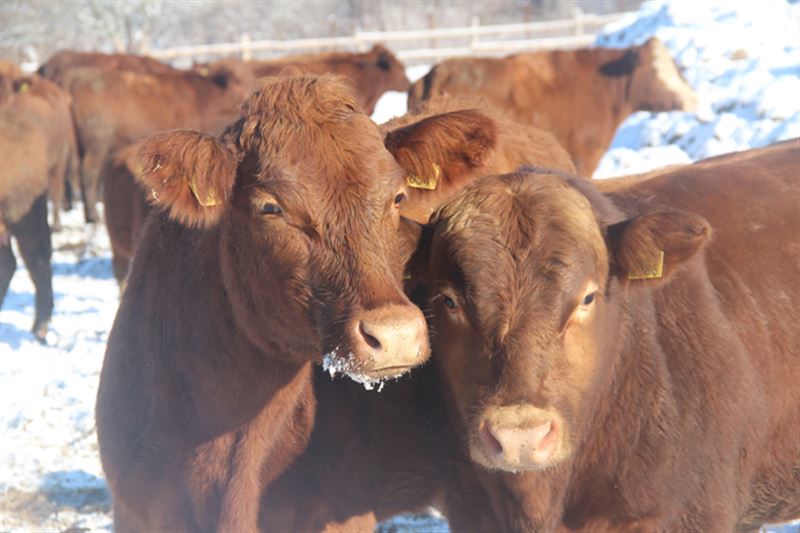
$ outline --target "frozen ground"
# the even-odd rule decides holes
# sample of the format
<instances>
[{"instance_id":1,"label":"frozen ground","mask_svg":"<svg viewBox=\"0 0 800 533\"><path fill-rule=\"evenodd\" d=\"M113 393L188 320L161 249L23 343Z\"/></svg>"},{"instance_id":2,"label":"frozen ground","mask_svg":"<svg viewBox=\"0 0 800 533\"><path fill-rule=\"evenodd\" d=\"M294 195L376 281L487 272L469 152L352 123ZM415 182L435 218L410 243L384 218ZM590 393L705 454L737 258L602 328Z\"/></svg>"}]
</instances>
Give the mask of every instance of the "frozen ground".
<instances>
[{"instance_id":1,"label":"frozen ground","mask_svg":"<svg viewBox=\"0 0 800 533\"><path fill-rule=\"evenodd\" d=\"M112 276L108 240L103 226L85 227L78 208L64 216L64 231L54 235L54 273L55 307L50 346L40 346L29 333L33 318L33 287L21 264L0 313L0 531L110 530L109 500L99 463L94 432L93 404L105 345L118 302L118 288ZM644 4L638 16L609 28L599 42L613 46L639 42L656 33L679 59L688 81L697 89L701 102L700 113L636 114L620 128L612 148L598 169L597 177L639 171L761 145L800 134L800 8L780 0L745 1L719 0ZM430 517L409 517L381 525L382 532L419 531L447 531L446 523ZM405 111L405 94L391 92L379 102L374 118L378 123ZM409 68L410 79L422 77L427 67ZM800 522L794 522L780 531L800 531Z\"/></svg>"}]
</instances>

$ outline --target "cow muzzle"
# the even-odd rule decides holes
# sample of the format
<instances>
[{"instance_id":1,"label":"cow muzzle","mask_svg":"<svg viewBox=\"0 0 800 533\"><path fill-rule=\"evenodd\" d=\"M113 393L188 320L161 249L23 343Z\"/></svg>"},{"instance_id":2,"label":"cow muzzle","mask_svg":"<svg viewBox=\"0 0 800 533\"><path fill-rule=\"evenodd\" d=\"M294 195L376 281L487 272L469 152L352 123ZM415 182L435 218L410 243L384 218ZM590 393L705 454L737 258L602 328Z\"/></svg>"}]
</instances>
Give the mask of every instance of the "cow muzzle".
<instances>
[{"instance_id":1,"label":"cow muzzle","mask_svg":"<svg viewBox=\"0 0 800 533\"><path fill-rule=\"evenodd\" d=\"M345 332L349 347L349 354L334 353L331 357L326 356L325 365L331 373L342 372L357 381L365 383L397 377L426 361L430 354L426 323L421 311L416 306L410 305L393 304L355 313L347 323Z\"/></svg>"},{"instance_id":2,"label":"cow muzzle","mask_svg":"<svg viewBox=\"0 0 800 533\"><path fill-rule=\"evenodd\" d=\"M528 404L513 405L487 408L478 422L477 435L471 439L470 452L472 459L488 468L514 472L541 470L556 463L566 455L565 426L563 420L556 412L540 409Z\"/></svg>"}]
</instances>

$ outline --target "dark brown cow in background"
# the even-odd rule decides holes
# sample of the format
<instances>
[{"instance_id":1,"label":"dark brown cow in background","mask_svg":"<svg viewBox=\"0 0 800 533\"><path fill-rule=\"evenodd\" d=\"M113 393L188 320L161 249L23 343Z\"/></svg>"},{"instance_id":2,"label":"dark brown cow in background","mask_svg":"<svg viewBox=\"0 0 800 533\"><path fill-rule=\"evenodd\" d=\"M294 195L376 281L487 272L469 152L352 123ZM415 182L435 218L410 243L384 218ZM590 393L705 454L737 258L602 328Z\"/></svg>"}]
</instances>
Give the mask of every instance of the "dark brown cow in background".
<instances>
[{"instance_id":1,"label":"dark brown cow in background","mask_svg":"<svg viewBox=\"0 0 800 533\"><path fill-rule=\"evenodd\" d=\"M408 91L410 83L405 74L405 66L384 45L376 44L370 51L361 53L345 52L331 52L286 56L269 60L254 60L245 62L235 59L228 59L209 64L201 64L193 67L199 72L211 75L221 66L228 67L232 64L242 63L251 69L254 76L258 77L275 76L291 66L312 74L324 74L329 73L343 75L352 82L356 90L357 99L366 114L371 115L379 98L387 91Z\"/></svg>"},{"instance_id":2,"label":"dark brown cow in background","mask_svg":"<svg viewBox=\"0 0 800 533\"><path fill-rule=\"evenodd\" d=\"M800 516L800 406L798 329L800 236L800 143L795 140L770 147L716 158L617 185L598 186L542 171L525 171L480 181L434 214L430 253L435 357L450 406L471 458L490 471L479 470L500 530L541 530L756 531L762 523L790 520Z\"/></svg>"},{"instance_id":3,"label":"dark brown cow in background","mask_svg":"<svg viewBox=\"0 0 800 533\"><path fill-rule=\"evenodd\" d=\"M483 96L494 106L505 111L516 120L551 132L573 158L579 175L590 178L608 148L619 125L634 111L692 111L696 105L696 97L681 75L666 47L655 37L644 44L626 49L609 49L599 48L570 51L548 51L515 54L504 58L460 58L447 60L435 66L409 89L409 107L439 94Z\"/></svg>"},{"instance_id":4,"label":"dark brown cow in background","mask_svg":"<svg viewBox=\"0 0 800 533\"><path fill-rule=\"evenodd\" d=\"M119 53L109 54L94 52L85 52L69 50L61 50L49 58L47 62L40 66L37 73L65 88L69 85L71 76L70 72L76 68L90 67L105 70L139 72L150 73L162 73L175 71L172 67L153 58Z\"/></svg>"},{"instance_id":5,"label":"dark brown cow in background","mask_svg":"<svg viewBox=\"0 0 800 533\"><path fill-rule=\"evenodd\" d=\"M54 200L54 215L56 222L64 183L77 158L69 108L69 96L49 81L35 75L11 80L0 75L0 85L4 87L0 110L0 145L2 149L0 160L0 304L3 301L16 268L16 262L9 238L15 237L21 254L36 288L36 314L33 327L34 335L41 341L45 340L53 306L50 227L47 220L47 195L49 191Z\"/></svg>"},{"instance_id":6,"label":"dark brown cow in background","mask_svg":"<svg viewBox=\"0 0 800 533\"><path fill-rule=\"evenodd\" d=\"M217 132L235 117L237 107L254 86L254 80L247 70L236 71L220 69L214 76L206 77L196 73L173 70L157 74L125 71L111 71L88 68L72 69L69 89L73 99L73 112L78 139L82 154L81 177L87 220L97 220L96 205L101 171L107 159L116 150L155 132L182 127L211 132Z\"/></svg>"},{"instance_id":7,"label":"dark brown cow in background","mask_svg":"<svg viewBox=\"0 0 800 533\"><path fill-rule=\"evenodd\" d=\"M137 163L139 143L119 149L107 159L101 173L104 179L102 188L103 194L104 216L112 253L112 270L117 281L122 284L128 273L129 267L142 236L144 225L151 208L147 200L148 191L143 190L140 184L136 182Z\"/></svg>"}]
</instances>

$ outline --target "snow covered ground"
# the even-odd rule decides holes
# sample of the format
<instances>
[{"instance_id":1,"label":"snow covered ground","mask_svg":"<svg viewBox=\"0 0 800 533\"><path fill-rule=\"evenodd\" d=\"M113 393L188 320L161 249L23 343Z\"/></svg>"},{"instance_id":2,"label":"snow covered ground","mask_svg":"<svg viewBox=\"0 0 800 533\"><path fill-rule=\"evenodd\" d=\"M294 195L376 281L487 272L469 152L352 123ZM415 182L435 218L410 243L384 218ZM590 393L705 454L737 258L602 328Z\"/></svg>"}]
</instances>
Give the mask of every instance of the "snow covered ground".
<instances>
[{"instance_id":1,"label":"snow covered ground","mask_svg":"<svg viewBox=\"0 0 800 533\"><path fill-rule=\"evenodd\" d=\"M110 530L110 504L97 454L93 413L98 377L106 342L118 302L118 288L112 275L108 239L103 225L86 227L79 208L63 216L64 230L54 236L54 273L55 307L50 346L41 346L29 333L33 318L33 287L21 263L0 313L0 531L48 531L68 529ZM675 0L645 4L636 16L607 28L598 43L617 46L641 42L657 34L676 56L690 84L697 90L702 105L699 113L636 114L623 124L595 176L600 177L624 174L762 145L800 135L800 6L780 0ZM447 531L446 524L433 518L410 517L380 526L382 531ZM405 94L389 93L379 102L374 117L378 123L405 112ZM427 67L409 68L412 81L424 75ZM800 521L770 531L800 531Z\"/></svg>"}]
</instances>

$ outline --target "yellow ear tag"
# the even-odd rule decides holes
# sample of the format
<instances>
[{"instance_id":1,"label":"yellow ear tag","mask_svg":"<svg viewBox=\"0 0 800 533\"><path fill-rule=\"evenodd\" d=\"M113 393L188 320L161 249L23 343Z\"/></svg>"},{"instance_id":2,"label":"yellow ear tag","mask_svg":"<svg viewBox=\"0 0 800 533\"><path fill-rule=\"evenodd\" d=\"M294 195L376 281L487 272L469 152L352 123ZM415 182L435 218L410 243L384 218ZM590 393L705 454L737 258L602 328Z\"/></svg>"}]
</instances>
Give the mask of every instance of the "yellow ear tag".
<instances>
[{"instance_id":1,"label":"yellow ear tag","mask_svg":"<svg viewBox=\"0 0 800 533\"><path fill-rule=\"evenodd\" d=\"M190 189L200 205L203 207L211 207L216 206L221 204L222 202L218 200L215 193L213 189L208 189L206 196L205 201L201 200L196 187L194 180L188 180L188 184Z\"/></svg>"},{"instance_id":2,"label":"yellow ear tag","mask_svg":"<svg viewBox=\"0 0 800 533\"><path fill-rule=\"evenodd\" d=\"M628 279L631 280L656 279L660 279L663 275L664 255L664 251L659 251L659 256L657 261L655 264L651 264L645 271L636 273L629 273Z\"/></svg>"},{"instance_id":3,"label":"yellow ear tag","mask_svg":"<svg viewBox=\"0 0 800 533\"><path fill-rule=\"evenodd\" d=\"M429 178L421 177L416 175L410 174L406 177L406 182L409 187L414 188L430 190L434 190L436 186L441 173L441 169L437 163L433 163L433 176Z\"/></svg>"},{"instance_id":4,"label":"yellow ear tag","mask_svg":"<svg viewBox=\"0 0 800 533\"><path fill-rule=\"evenodd\" d=\"M403 276L403 280L406 281L411 280L412 278L412 276L410 272L405 272Z\"/></svg>"},{"instance_id":5,"label":"yellow ear tag","mask_svg":"<svg viewBox=\"0 0 800 533\"><path fill-rule=\"evenodd\" d=\"M206 67L201 67L199 70L199 74L204 77L207 77L209 74L209 69Z\"/></svg>"},{"instance_id":6,"label":"yellow ear tag","mask_svg":"<svg viewBox=\"0 0 800 533\"><path fill-rule=\"evenodd\" d=\"M27 92L29 89L29 83L27 82L25 82L20 85L19 90L18 92L21 93Z\"/></svg>"}]
</instances>

